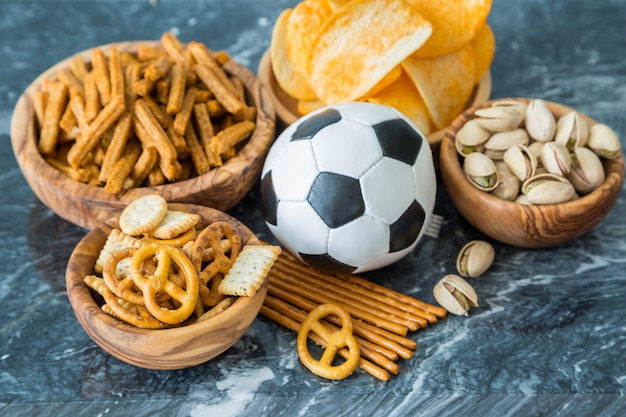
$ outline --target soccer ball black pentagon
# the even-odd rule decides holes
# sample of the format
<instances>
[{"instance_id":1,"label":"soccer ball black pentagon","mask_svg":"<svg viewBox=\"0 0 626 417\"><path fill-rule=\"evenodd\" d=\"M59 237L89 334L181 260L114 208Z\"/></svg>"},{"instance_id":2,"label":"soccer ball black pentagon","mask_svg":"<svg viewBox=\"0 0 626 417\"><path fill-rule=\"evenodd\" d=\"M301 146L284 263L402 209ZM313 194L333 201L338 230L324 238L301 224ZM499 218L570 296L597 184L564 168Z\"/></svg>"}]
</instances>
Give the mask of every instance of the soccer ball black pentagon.
<instances>
[{"instance_id":1,"label":"soccer ball black pentagon","mask_svg":"<svg viewBox=\"0 0 626 417\"><path fill-rule=\"evenodd\" d=\"M399 260L410 252L420 240L431 216L435 201L436 182L431 150L427 141L411 121L393 108L376 104L358 102L328 106L301 118L282 132L270 150L261 173L261 197L266 224L279 242L292 254L311 266L329 272L356 273L381 268Z\"/></svg>"}]
</instances>

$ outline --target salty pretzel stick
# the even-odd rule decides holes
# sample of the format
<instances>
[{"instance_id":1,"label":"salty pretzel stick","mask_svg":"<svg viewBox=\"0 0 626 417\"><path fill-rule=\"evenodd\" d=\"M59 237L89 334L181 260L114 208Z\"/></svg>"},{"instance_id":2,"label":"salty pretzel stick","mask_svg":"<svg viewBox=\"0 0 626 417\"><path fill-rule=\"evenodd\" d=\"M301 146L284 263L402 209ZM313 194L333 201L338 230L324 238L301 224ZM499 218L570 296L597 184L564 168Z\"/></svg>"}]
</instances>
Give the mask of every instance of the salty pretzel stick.
<instances>
[{"instance_id":1,"label":"salty pretzel stick","mask_svg":"<svg viewBox=\"0 0 626 417\"><path fill-rule=\"evenodd\" d=\"M73 74L80 82L84 82L84 78L88 72L86 63L82 57L77 55L70 62L70 69Z\"/></svg>"},{"instance_id":2,"label":"salty pretzel stick","mask_svg":"<svg viewBox=\"0 0 626 417\"><path fill-rule=\"evenodd\" d=\"M93 71L86 74L84 78L84 87L85 115L84 117L86 122L89 123L94 119L101 110L101 106L99 94L97 87L94 73Z\"/></svg>"},{"instance_id":3,"label":"salty pretzel stick","mask_svg":"<svg viewBox=\"0 0 626 417\"><path fill-rule=\"evenodd\" d=\"M172 66L173 62L164 56L158 58L144 69L144 78L150 81L155 82L166 74Z\"/></svg>"},{"instance_id":4,"label":"salty pretzel stick","mask_svg":"<svg viewBox=\"0 0 626 417\"><path fill-rule=\"evenodd\" d=\"M429 304L402 293L393 290L384 286L372 282L360 277L351 275L341 275L341 277L349 282L353 283L368 289L369 290L386 296L392 298L394 298L406 304L413 305L427 312L429 312L435 315L439 318L445 318L447 314L446 310L440 307Z\"/></svg>"},{"instance_id":5,"label":"salty pretzel stick","mask_svg":"<svg viewBox=\"0 0 626 417\"><path fill-rule=\"evenodd\" d=\"M184 47L177 38L172 32L164 32L161 37L160 42L163 48L167 53L171 57L179 63L183 65L185 61L184 56Z\"/></svg>"},{"instance_id":6,"label":"salty pretzel stick","mask_svg":"<svg viewBox=\"0 0 626 417\"><path fill-rule=\"evenodd\" d=\"M285 316L278 312L262 304L260 311L262 315L283 326L293 331L298 332L300 325L297 321ZM383 381L389 380L390 376L386 370L363 358L360 358L359 367L371 375ZM326 343L318 336L314 333L310 332L308 337L320 346L325 347ZM341 356L345 358L349 356L347 350L343 349L339 349L338 352Z\"/></svg>"},{"instance_id":7,"label":"salty pretzel stick","mask_svg":"<svg viewBox=\"0 0 626 417\"><path fill-rule=\"evenodd\" d=\"M141 65L137 62L132 63L126 67L124 75L125 97L125 102L128 110L132 115L134 112L134 104L137 97L134 91L133 87L134 83L140 79L141 73Z\"/></svg>"},{"instance_id":8,"label":"salty pretzel stick","mask_svg":"<svg viewBox=\"0 0 626 417\"><path fill-rule=\"evenodd\" d=\"M65 139L76 138L78 128L76 118L70 106L66 106L65 110L59 122L59 126L66 134ZM58 144L63 139L60 132L57 142Z\"/></svg>"},{"instance_id":9,"label":"salty pretzel stick","mask_svg":"<svg viewBox=\"0 0 626 417\"><path fill-rule=\"evenodd\" d=\"M158 58L165 55L166 52L159 48L154 47L150 45L144 44L143 43L138 46L137 53L137 59L142 62L150 61Z\"/></svg>"},{"instance_id":10,"label":"salty pretzel stick","mask_svg":"<svg viewBox=\"0 0 626 417\"><path fill-rule=\"evenodd\" d=\"M108 68L105 55L101 49L96 48L92 50L92 67L102 106L105 106L109 102L111 94L110 90L111 88Z\"/></svg>"},{"instance_id":11,"label":"salty pretzel stick","mask_svg":"<svg viewBox=\"0 0 626 417\"><path fill-rule=\"evenodd\" d=\"M82 161L89 152L96 148L100 139L108 129L112 126L125 110L125 106L123 97L115 96L109 102L101 111L98 115L82 134L80 140L74 144L68 153L68 163L75 168L79 167Z\"/></svg>"},{"instance_id":12,"label":"salty pretzel stick","mask_svg":"<svg viewBox=\"0 0 626 417\"><path fill-rule=\"evenodd\" d=\"M369 324L360 320L353 320L353 329L354 333L392 351L396 352L401 358L408 359L412 357L416 348L416 342L412 340ZM268 290L268 294L280 299L304 310L308 312L316 308L318 304L298 295L291 293L269 283ZM332 316L327 319L332 322L335 322Z\"/></svg>"},{"instance_id":13,"label":"salty pretzel stick","mask_svg":"<svg viewBox=\"0 0 626 417\"><path fill-rule=\"evenodd\" d=\"M77 79L69 68L65 68L60 70L57 74L58 79L65 84L68 89L69 93L73 95L74 94L84 95L84 88L82 83Z\"/></svg>"},{"instance_id":14,"label":"salty pretzel stick","mask_svg":"<svg viewBox=\"0 0 626 417\"><path fill-rule=\"evenodd\" d=\"M211 166L197 137L193 127L190 123L186 129L184 137L191 157L194 165L199 175L201 175L211 170Z\"/></svg>"},{"instance_id":15,"label":"salty pretzel stick","mask_svg":"<svg viewBox=\"0 0 626 417\"><path fill-rule=\"evenodd\" d=\"M345 281L337 277L320 272L308 267L300 262L289 256L282 257L284 264L278 265L289 270L297 270L308 282L312 282L323 286L330 291L335 291L339 292L366 304L372 305L372 307L383 310L407 319L417 321L421 327L426 327L428 323L433 323L437 321L437 317L433 314L417 308L412 305L404 304L393 298L383 296L383 295L369 291L364 288Z\"/></svg>"},{"instance_id":16,"label":"salty pretzel stick","mask_svg":"<svg viewBox=\"0 0 626 417\"><path fill-rule=\"evenodd\" d=\"M338 304L346 310L351 316L374 324L379 327L400 335L406 336L408 330L407 326L401 324L365 310L360 309L339 300L325 293L306 287L300 285L296 282L287 282L284 275L278 271L272 270L270 277L270 284L275 285L285 290L302 296L320 304L329 303L333 303Z\"/></svg>"},{"instance_id":17,"label":"salty pretzel stick","mask_svg":"<svg viewBox=\"0 0 626 417\"><path fill-rule=\"evenodd\" d=\"M73 179L80 182L86 183L89 179L89 173L86 169L78 168L78 169L68 166L53 158L46 158L46 162L59 171Z\"/></svg>"},{"instance_id":18,"label":"salty pretzel stick","mask_svg":"<svg viewBox=\"0 0 626 417\"><path fill-rule=\"evenodd\" d=\"M34 95L33 102L33 106L37 124L38 128L41 129L43 125L46 104L47 100L48 92L41 90Z\"/></svg>"},{"instance_id":19,"label":"salty pretzel stick","mask_svg":"<svg viewBox=\"0 0 626 417\"><path fill-rule=\"evenodd\" d=\"M201 80L213 93L218 101L234 116L235 120L245 120L247 113L247 105L235 95L224 83L220 81L215 71L206 65L200 64L196 64L193 68L195 72Z\"/></svg>"},{"instance_id":20,"label":"salty pretzel stick","mask_svg":"<svg viewBox=\"0 0 626 417\"><path fill-rule=\"evenodd\" d=\"M85 105L82 97L78 95L74 95L70 97L69 104L71 108L77 123L79 129L82 135L86 131L89 125L86 119L85 112L86 112Z\"/></svg>"},{"instance_id":21,"label":"salty pretzel stick","mask_svg":"<svg viewBox=\"0 0 626 417\"><path fill-rule=\"evenodd\" d=\"M127 143L122 156L115 164L107 180L104 188L106 192L115 193L119 193L122 189L125 180L129 175L138 159L141 152L141 146L135 139Z\"/></svg>"},{"instance_id":22,"label":"salty pretzel stick","mask_svg":"<svg viewBox=\"0 0 626 417\"><path fill-rule=\"evenodd\" d=\"M68 94L67 86L59 81L51 83L44 115L43 125L40 134L38 146L40 153L44 155L52 155L55 151L59 133L59 122L63 114L66 105Z\"/></svg>"},{"instance_id":23,"label":"salty pretzel stick","mask_svg":"<svg viewBox=\"0 0 626 417\"><path fill-rule=\"evenodd\" d=\"M105 183L111 174L114 166L121 157L126 145L131 132L132 116L130 112L125 112L119 119L114 129L114 133L105 153L98 179L100 182Z\"/></svg>"},{"instance_id":24,"label":"salty pretzel stick","mask_svg":"<svg viewBox=\"0 0 626 417\"><path fill-rule=\"evenodd\" d=\"M225 73L222 67L215 59L204 43L193 41L188 44L188 48L198 64L204 65L212 69L215 75L222 84L234 94L237 95L237 90L232 81Z\"/></svg>"},{"instance_id":25,"label":"salty pretzel stick","mask_svg":"<svg viewBox=\"0 0 626 417\"><path fill-rule=\"evenodd\" d=\"M162 128L143 99L138 99L135 103L135 114L152 139L158 151L161 158L168 163L173 163L177 157L175 149L164 130ZM174 177L171 178L171 172L164 172L165 176L171 181Z\"/></svg>"},{"instance_id":26,"label":"salty pretzel stick","mask_svg":"<svg viewBox=\"0 0 626 417\"><path fill-rule=\"evenodd\" d=\"M189 155L189 150L183 135L180 135L174 130L172 116L165 111L162 106L158 106L158 115L162 118L167 135L175 149L179 160L183 160ZM157 109L155 107L154 111L156 116Z\"/></svg>"},{"instance_id":27,"label":"salty pretzel stick","mask_svg":"<svg viewBox=\"0 0 626 417\"><path fill-rule=\"evenodd\" d=\"M124 70L122 66L121 58L119 50L116 48L112 48L109 52L109 68L110 80L111 96L115 96L115 95L123 97L125 96L124 78Z\"/></svg>"},{"instance_id":28,"label":"salty pretzel stick","mask_svg":"<svg viewBox=\"0 0 626 417\"><path fill-rule=\"evenodd\" d=\"M201 143L209 163L212 166L221 166L223 162L220 155L213 151L212 142L213 138L215 135L213 125L211 121L207 107L204 103L199 103L194 106L194 115Z\"/></svg>"},{"instance_id":29,"label":"salty pretzel stick","mask_svg":"<svg viewBox=\"0 0 626 417\"><path fill-rule=\"evenodd\" d=\"M195 322L199 322L207 320L216 316L224 311L233 304L237 297L227 297L221 301L215 306L207 311L198 318Z\"/></svg>"},{"instance_id":30,"label":"salty pretzel stick","mask_svg":"<svg viewBox=\"0 0 626 417\"><path fill-rule=\"evenodd\" d=\"M180 111L184 98L185 93L184 91L186 83L185 76L185 72L183 66L179 63L175 63L170 70L170 83L169 92L166 110L170 115L175 115Z\"/></svg>"},{"instance_id":31,"label":"salty pretzel stick","mask_svg":"<svg viewBox=\"0 0 626 417\"><path fill-rule=\"evenodd\" d=\"M213 152L217 154L223 154L228 150L235 147L238 143L248 138L254 130L256 125L252 121L244 120L222 130L216 134L211 143Z\"/></svg>"},{"instance_id":32,"label":"salty pretzel stick","mask_svg":"<svg viewBox=\"0 0 626 417\"><path fill-rule=\"evenodd\" d=\"M154 167L149 176L150 185L159 185L165 182L165 178L170 179L170 178L175 179L180 175L181 167L180 163L176 160L167 160L161 156L161 151L158 146L166 147L173 146L170 144L159 144L137 117L133 117L132 127L135 134L142 143L144 147L155 147L159 154L158 163L158 167ZM165 152L169 153L171 151L167 150ZM162 175L164 178L160 179Z\"/></svg>"},{"instance_id":33,"label":"salty pretzel stick","mask_svg":"<svg viewBox=\"0 0 626 417\"><path fill-rule=\"evenodd\" d=\"M138 187L145 181L149 174L156 164L158 159L158 153L155 147L149 146L148 147L144 147L140 156L128 177L123 184L123 189Z\"/></svg>"},{"instance_id":34,"label":"salty pretzel stick","mask_svg":"<svg viewBox=\"0 0 626 417\"><path fill-rule=\"evenodd\" d=\"M359 337L356 337L360 347L360 352L363 357L370 360L390 372L397 375L399 368L393 359L388 358L376 351L372 343ZM307 313L288 304L276 298L269 296L264 301L264 305L296 321L301 324L305 320ZM331 332L339 331L339 327L329 324L326 320L323 325Z\"/></svg>"},{"instance_id":35,"label":"salty pretzel stick","mask_svg":"<svg viewBox=\"0 0 626 417\"><path fill-rule=\"evenodd\" d=\"M180 135L184 135L188 125L191 115L195 101L195 95L197 90L195 87L191 87L186 91L180 110L176 115L173 124L173 128L176 133Z\"/></svg>"}]
</instances>

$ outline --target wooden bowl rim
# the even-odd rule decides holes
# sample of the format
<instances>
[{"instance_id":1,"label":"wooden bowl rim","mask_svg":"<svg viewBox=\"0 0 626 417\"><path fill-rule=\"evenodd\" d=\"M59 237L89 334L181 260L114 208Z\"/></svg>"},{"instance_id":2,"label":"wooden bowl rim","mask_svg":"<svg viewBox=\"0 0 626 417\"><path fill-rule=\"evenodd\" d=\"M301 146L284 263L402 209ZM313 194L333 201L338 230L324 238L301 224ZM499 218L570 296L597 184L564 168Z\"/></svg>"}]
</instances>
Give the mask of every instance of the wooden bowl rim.
<instances>
[{"instance_id":1,"label":"wooden bowl rim","mask_svg":"<svg viewBox=\"0 0 626 417\"><path fill-rule=\"evenodd\" d=\"M282 102L279 97L287 94L280 87L274 75L271 62L271 53L269 47L263 54L259 63L257 72L260 80L266 87L270 97L274 104L277 118L287 126L296 121L301 115L294 113L289 107L289 103ZM487 72L474 88L466 106L466 109L478 104L482 103L489 99L492 88L492 80L491 73ZM443 138L446 128L444 128L425 135L429 144L433 147L437 147Z\"/></svg>"},{"instance_id":2,"label":"wooden bowl rim","mask_svg":"<svg viewBox=\"0 0 626 417\"><path fill-rule=\"evenodd\" d=\"M245 145L234 157L229 159L223 166L215 168L204 174L182 181L151 187L137 187L114 194L106 192L104 188L78 182L49 165L37 150L34 113L32 103L34 95L41 89L42 82L47 79L54 79L56 74L60 69L68 67L73 58L81 57L90 63L92 50L101 48L105 53L114 47L123 52L136 52L138 45L160 46L160 42L152 40L131 41L110 43L86 49L76 53L55 64L35 78L18 99L12 115L10 133L13 150L21 169L31 173L41 171L37 176L60 190L69 194L84 195L89 196L94 205L101 204L110 204L121 209L131 201L143 195L155 193L164 194L169 201L184 201L185 196L205 192L206 184L217 182L222 172L241 165L238 171L245 170L248 165L247 160L253 160L260 157L255 153L256 149L264 149L268 152L275 135L275 110L272 101L267 96L269 92L260 81L248 68L232 59L223 65L229 74L241 77L248 95L254 97L253 92L258 92L259 102L255 104L257 108L256 122L257 126ZM260 133L258 126L267 125L269 129ZM246 79L253 81L246 84Z\"/></svg>"},{"instance_id":3,"label":"wooden bowl rim","mask_svg":"<svg viewBox=\"0 0 626 417\"><path fill-rule=\"evenodd\" d=\"M69 301L81 325L91 337L91 333L84 327L94 328L83 321L82 315L78 314L78 310L84 310L101 326L113 329L118 333L124 333L134 337L152 340L156 337L179 338L189 337L190 333L197 334L204 333L216 327L221 323L230 321L235 317L239 317L241 311L245 310L257 297L264 296L264 291L258 291L253 297L239 297L228 309L211 319L178 327L163 329L144 329L122 322L103 312L94 299L91 290L83 281L84 275L79 272L89 267L83 265L77 266L77 257L82 247L88 247L92 250L97 249L95 254L99 253L110 231L117 220L112 219L87 233L78 243L70 256L66 272L66 285ZM191 204L169 203L168 207L172 210L192 211L201 215L204 222L211 221L208 219L215 217L232 222L243 235L242 244L256 244L261 243L250 229L234 217L215 209L208 207ZM266 275L262 286L267 286L269 279ZM85 303L78 304L84 300L89 300ZM93 265L89 273L93 273Z\"/></svg>"}]
</instances>

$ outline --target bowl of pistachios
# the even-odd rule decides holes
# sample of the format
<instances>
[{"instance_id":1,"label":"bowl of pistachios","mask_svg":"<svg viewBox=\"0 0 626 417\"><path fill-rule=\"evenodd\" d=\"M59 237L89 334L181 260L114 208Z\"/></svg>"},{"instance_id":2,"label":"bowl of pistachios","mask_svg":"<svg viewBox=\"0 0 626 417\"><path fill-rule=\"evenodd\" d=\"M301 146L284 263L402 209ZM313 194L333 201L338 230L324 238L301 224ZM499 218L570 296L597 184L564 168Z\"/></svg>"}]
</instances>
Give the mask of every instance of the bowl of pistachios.
<instances>
[{"instance_id":1,"label":"bowl of pistachios","mask_svg":"<svg viewBox=\"0 0 626 417\"><path fill-rule=\"evenodd\" d=\"M573 240L587 233L603 220L615 204L622 189L624 178L624 159L620 140L613 129L570 107L538 98L508 98L489 101L469 109L455 119L446 132L440 148L440 167L444 185L455 207L470 224L495 240L518 247L533 248L551 247Z\"/></svg>"}]
</instances>

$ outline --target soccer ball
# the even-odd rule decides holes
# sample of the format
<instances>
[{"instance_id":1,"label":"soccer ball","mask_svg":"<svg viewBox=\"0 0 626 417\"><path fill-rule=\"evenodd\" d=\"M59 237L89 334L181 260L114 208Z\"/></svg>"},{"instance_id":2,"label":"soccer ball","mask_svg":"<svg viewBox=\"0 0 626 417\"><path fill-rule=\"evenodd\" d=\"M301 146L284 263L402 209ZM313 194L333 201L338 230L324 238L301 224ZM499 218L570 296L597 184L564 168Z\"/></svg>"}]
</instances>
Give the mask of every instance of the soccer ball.
<instances>
[{"instance_id":1,"label":"soccer ball","mask_svg":"<svg viewBox=\"0 0 626 417\"><path fill-rule=\"evenodd\" d=\"M412 251L422 236L432 214L436 193L436 182L431 150L422 133L403 115L391 107L365 102L356 102L328 106L302 117L283 131L270 149L261 174L261 197L265 222L278 241L291 253L305 263L320 270L336 273L357 273L381 268L397 261Z\"/></svg>"}]
</instances>

